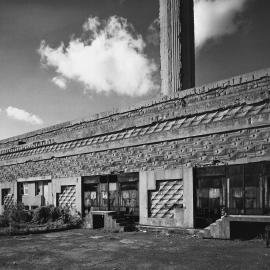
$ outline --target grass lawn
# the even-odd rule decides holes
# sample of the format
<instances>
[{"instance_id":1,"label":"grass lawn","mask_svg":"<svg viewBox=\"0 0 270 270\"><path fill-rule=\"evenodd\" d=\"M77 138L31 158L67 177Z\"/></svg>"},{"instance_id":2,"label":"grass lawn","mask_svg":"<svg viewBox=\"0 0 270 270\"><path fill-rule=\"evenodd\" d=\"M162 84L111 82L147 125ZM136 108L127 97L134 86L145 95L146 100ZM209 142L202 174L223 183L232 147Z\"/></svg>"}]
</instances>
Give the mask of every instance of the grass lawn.
<instances>
[{"instance_id":1,"label":"grass lawn","mask_svg":"<svg viewBox=\"0 0 270 270\"><path fill-rule=\"evenodd\" d=\"M191 236L177 235L168 235L153 233L145 233L141 232L133 233L107 233L101 230L86 230L81 229L47 234L22 236L0 237L0 269L50 269L108 269L112 270L129 269L164 269L173 270L189 269L208 270L231 269L239 270L242 269L247 269L270 270L270 248L266 249L265 244L262 240L242 241L233 241L203 240Z\"/></svg>"}]
</instances>

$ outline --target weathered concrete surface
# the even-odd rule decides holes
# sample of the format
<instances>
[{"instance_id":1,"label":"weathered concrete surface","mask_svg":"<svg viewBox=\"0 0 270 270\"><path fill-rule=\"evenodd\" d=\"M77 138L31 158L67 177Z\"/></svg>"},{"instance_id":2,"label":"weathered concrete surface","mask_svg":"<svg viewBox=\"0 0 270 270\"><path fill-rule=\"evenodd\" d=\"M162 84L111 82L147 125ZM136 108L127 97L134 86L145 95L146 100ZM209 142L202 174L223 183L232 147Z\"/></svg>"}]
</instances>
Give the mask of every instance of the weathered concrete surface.
<instances>
[{"instance_id":1,"label":"weathered concrete surface","mask_svg":"<svg viewBox=\"0 0 270 270\"><path fill-rule=\"evenodd\" d=\"M171 0L160 0L160 45L161 67L161 88L163 93L171 93L193 87L195 84L195 60L194 37L193 1Z\"/></svg>"},{"instance_id":2,"label":"weathered concrete surface","mask_svg":"<svg viewBox=\"0 0 270 270\"><path fill-rule=\"evenodd\" d=\"M270 216L266 215L265 216L253 215L227 215L229 216L224 216L214 222L207 227L202 230L199 234L202 237L206 238L223 239L231 239L231 222L240 222L261 223L266 223L270 224Z\"/></svg>"},{"instance_id":3,"label":"weathered concrete surface","mask_svg":"<svg viewBox=\"0 0 270 270\"><path fill-rule=\"evenodd\" d=\"M141 170L176 168L180 166L192 166L209 164L214 159L226 162L252 162L270 159L269 149L270 89L270 69L267 69L184 91L177 94L151 100L135 107L97 115L80 121L71 122L45 129L6 140L0 141L0 181L15 181L19 178L24 178L48 175L54 178L107 174L111 171L118 171L133 172Z\"/></svg>"},{"instance_id":4,"label":"weathered concrete surface","mask_svg":"<svg viewBox=\"0 0 270 270\"><path fill-rule=\"evenodd\" d=\"M193 193L193 172L192 168L177 168L179 169L165 170L156 170L152 171L140 172L139 190L140 198L140 225L159 226L177 227L186 228L193 228L194 224L193 211L193 197L189 195ZM174 218L150 218L148 215L148 199L149 201L148 194L150 190L154 191L156 188L156 182L162 180L174 180L183 180L184 184L183 193L183 201L184 207L180 209L175 208L175 213Z\"/></svg>"},{"instance_id":5,"label":"weathered concrete surface","mask_svg":"<svg viewBox=\"0 0 270 270\"><path fill-rule=\"evenodd\" d=\"M139 269L182 270L180 269L191 270L197 269L204 270L229 269L246 270L268 270L270 263L270 249L265 248L265 243L261 240L247 241L231 241L203 240L195 238L191 236L175 235L168 235L152 233L129 233L109 234L102 231L78 230L72 231L40 235L31 235L24 237L10 237L0 238L0 269L73 269L105 269L125 270Z\"/></svg>"}]
</instances>

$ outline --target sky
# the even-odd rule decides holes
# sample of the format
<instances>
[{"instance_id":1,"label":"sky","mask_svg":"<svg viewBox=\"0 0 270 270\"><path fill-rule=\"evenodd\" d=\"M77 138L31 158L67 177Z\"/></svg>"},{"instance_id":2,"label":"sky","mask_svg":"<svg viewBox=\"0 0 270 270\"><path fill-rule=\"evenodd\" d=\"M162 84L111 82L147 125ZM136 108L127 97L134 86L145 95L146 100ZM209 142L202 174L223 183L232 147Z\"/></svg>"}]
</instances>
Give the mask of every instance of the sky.
<instances>
[{"instance_id":1,"label":"sky","mask_svg":"<svg viewBox=\"0 0 270 270\"><path fill-rule=\"evenodd\" d=\"M153 0L0 0L0 139L6 138L66 121L76 119L99 112L110 110L116 107L133 104L160 94L160 69L158 29L159 0ZM270 0L195 0L196 75L196 86L263 68L270 67L270 37L268 31L270 23Z\"/></svg>"}]
</instances>

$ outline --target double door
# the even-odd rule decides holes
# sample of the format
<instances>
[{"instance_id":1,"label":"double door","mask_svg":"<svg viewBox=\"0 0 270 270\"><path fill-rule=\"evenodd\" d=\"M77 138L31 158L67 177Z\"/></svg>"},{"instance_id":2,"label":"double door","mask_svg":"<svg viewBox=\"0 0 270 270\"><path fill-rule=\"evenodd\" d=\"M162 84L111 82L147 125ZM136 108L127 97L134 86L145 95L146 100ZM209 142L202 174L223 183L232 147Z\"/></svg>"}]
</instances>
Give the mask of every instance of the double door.
<instances>
[{"instance_id":1,"label":"double door","mask_svg":"<svg viewBox=\"0 0 270 270\"><path fill-rule=\"evenodd\" d=\"M230 166L228 169L229 178L228 176L228 194L227 207L230 214L245 215L261 215L266 214L267 210L269 206L267 201L269 197L269 178L265 176L263 172L263 168L262 164L258 163L253 163L255 164L250 164Z\"/></svg>"},{"instance_id":2,"label":"double door","mask_svg":"<svg viewBox=\"0 0 270 270\"><path fill-rule=\"evenodd\" d=\"M195 221L202 226L206 226L213 222L217 219L221 217L222 208L224 208L227 213L233 215L270 215L270 177L268 172L267 174L267 164L263 163L250 163L248 164L217 167L199 168L195 173L196 177L195 186Z\"/></svg>"},{"instance_id":3,"label":"double door","mask_svg":"<svg viewBox=\"0 0 270 270\"><path fill-rule=\"evenodd\" d=\"M84 212L87 213L92 210L97 211L112 211L123 212L134 215L138 215L138 202L138 174L124 174L122 175L108 175L92 177L86 177L83 181L83 200Z\"/></svg>"}]
</instances>

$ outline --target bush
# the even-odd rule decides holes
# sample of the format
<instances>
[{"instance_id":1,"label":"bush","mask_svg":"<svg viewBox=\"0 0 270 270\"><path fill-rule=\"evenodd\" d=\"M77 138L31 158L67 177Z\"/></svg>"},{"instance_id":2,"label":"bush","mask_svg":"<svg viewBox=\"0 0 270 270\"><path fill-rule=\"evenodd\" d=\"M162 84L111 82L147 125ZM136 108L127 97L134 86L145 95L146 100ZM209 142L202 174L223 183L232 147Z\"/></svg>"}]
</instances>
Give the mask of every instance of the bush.
<instances>
[{"instance_id":1,"label":"bush","mask_svg":"<svg viewBox=\"0 0 270 270\"><path fill-rule=\"evenodd\" d=\"M32 217L31 213L30 212L25 210L24 207L24 205L20 203L18 203L4 210L3 216L6 221L7 219L9 224L13 222L27 222L31 221Z\"/></svg>"},{"instance_id":2,"label":"bush","mask_svg":"<svg viewBox=\"0 0 270 270\"><path fill-rule=\"evenodd\" d=\"M35 223L40 224L44 224L49 222L53 222L57 221L58 223L65 224L79 225L81 222L81 218L78 212L74 211L67 207L62 208L53 206L54 205L49 205L51 206L45 206L37 208L34 212L32 222Z\"/></svg>"},{"instance_id":3,"label":"bush","mask_svg":"<svg viewBox=\"0 0 270 270\"><path fill-rule=\"evenodd\" d=\"M51 216L51 206L43 206L34 210L32 222L40 224L42 224L46 223L50 220Z\"/></svg>"},{"instance_id":4,"label":"bush","mask_svg":"<svg viewBox=\"0 0 270 270\"><path fill-rule=\"evenodd\" d=\"M7 218L4 216L0 216L0 227L8 227L9 226L9 222L8 218Z\"/></svg>"},{"instance_id":5,"label":"bush","mask_svg":"<svg viewBox=\"0 0 270 270\"><path fill-rule=\"evenodd\" d=\"M59 219L61 216L61 209L58 207L51 206L50 211L51 221L55 221Z\"/></svg>"},{"instance_id":6,"label":"bush","mask_svg":"<svg viewBox=\"0 0 270 270\"><path fill-rule=\"evenodd\" d=\"M68 207L60 208L62 207L56 207L52 205L48 206L43 206L38 208L33 211L25 211L23 204L16 204L9 209L5 209L3 214L0 218L0 227L6 227L11 226L14 231L20 230L28 230L32 226L36 227L43 226L49 226L46 228L63 227L77 227L81 225L82 221L81 217L77 211Z\"/></svg>"}]
</instances>

